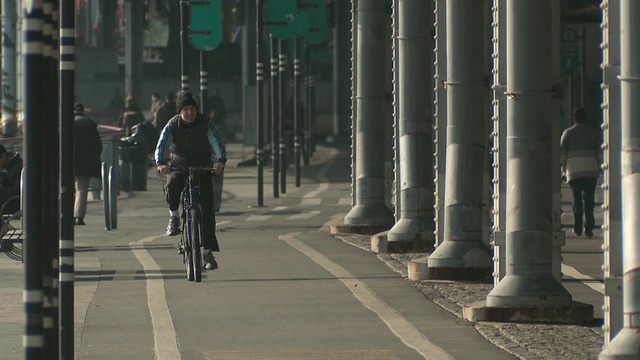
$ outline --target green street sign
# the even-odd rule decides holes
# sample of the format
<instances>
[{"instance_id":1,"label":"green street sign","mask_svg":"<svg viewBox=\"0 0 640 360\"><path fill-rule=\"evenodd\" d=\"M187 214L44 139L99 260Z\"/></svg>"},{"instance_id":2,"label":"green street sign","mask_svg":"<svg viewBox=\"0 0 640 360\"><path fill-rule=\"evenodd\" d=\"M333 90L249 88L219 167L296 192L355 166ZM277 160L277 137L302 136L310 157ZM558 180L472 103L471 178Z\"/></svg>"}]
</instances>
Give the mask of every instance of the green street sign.
<instances>
[{"instance_id":1,"label":"green street sign","mask_svg":"<svg viewBox=\"0 0 640 360\"><path fill-rule=\"evenodd\" d=\"M300 11L308 15L310 23L309 31L303 37L311 44L318 44L324 42L331 34L331 30L328 25L327 20L327 5L326 0L301 0L299 6Z\"/></svg>"},{"instance_id":2,"label":"green street sign","mask_svg":"<svg viewBox=\"0 0 640 360\"><path fill-rule=\"evenodd\" d=\"M222 7L221 0L208 0L204 1L190 1L190 15L191 19L190 23L189 40L192 46L202 51L209 51L214 49L220 44L222 37Z\"/></svg>"},{"instance_id":3,"label":"green street sign","mask_svg":"<svg viewBox=\"0 0 640 360\"><path fill-rule=\"evenodd\" d=\"M580 53L579 44L579 37L577 32L569 27L562 30L561 37L561 70L566 75L576 75L581 64L579 57Z\"/></svg>"},{"instance_id":4,"label":"green street sign","mask_svg":"<svg viewBox=\"0 0 640 360\"><path fill-rule=\"evenodd\" d=\"M267 3L267 19L268 31L275 39L287 39L292 38L296 35L303 35L309 28L309 20L306 14L298 12L297 5L298 0L269 0Z\"/></svg>"}]
</instances>

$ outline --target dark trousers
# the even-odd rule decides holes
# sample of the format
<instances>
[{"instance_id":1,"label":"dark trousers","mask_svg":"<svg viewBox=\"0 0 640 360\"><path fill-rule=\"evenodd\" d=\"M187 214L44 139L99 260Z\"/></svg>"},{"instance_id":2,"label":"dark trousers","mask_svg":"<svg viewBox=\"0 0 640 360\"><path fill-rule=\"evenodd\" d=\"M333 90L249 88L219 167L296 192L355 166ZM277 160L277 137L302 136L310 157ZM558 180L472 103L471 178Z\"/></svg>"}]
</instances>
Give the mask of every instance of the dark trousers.
<instances>
[{"instance_id":1,"label":"dark trousers","mask_svg":"<svg viewBox=\"0 0 640 360\"><path fill-rule=\"evenodd\" d=\"M216 227L215 214L213 209L214 203L212 180L212 174L200 173L198 176L200 205L202 214L202 241L204 248L214 251L219 251L219 245L215 233L215 225ZM181 194L184 187L186 176L182 172L174 171L167 176L167 182L165 186L165 190L166 200L169 205L170 210L178 210L181 200Z\"/></svg>"},{"instance_id":2,"label":"dark trousers","mask_svg":"<svg viewBox=\"0 0 640 360\"><path fill-rule=\"evenodd\" d=\"M585 219L584 226L585 233L592 233L595 224L594 215L594 196L597 180L596 178L579 178L569 182L573 195L574 232L581 235L583 227L583 214Z\"/></svg>"}]
</instances>

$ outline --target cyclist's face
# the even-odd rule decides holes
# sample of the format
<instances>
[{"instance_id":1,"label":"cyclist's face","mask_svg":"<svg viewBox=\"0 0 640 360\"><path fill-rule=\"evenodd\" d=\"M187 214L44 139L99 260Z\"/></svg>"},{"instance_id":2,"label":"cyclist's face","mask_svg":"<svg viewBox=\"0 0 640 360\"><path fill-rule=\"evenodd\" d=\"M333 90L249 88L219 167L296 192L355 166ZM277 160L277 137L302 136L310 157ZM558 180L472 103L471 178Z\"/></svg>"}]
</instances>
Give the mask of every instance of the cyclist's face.
<instances>
[{"instance_id":1,"label":"cyclist's face","mask_svg":"<svg viewBox=\"0 0 640 360\"><path fill-rule=\"evenodd\" d=\"M196 106L188 105L182 108L180 112L180 115L183 120L188 123L194 122L197 114Z\"/></svg>"}]
</instances>

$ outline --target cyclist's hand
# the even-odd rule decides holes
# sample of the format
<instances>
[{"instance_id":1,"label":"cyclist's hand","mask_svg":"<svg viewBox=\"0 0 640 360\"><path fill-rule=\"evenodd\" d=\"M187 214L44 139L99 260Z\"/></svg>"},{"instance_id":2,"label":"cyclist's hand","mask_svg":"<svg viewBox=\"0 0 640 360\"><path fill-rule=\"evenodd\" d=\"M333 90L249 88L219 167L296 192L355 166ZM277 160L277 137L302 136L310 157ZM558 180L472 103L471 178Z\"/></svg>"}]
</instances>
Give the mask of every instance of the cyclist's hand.
<instances>
[{"instance_id":1,"label":"cyclist's hand","mask_svg":"<svg viewBox=\"0 0 640 360\"><path fill-rule=\"evenodd\" d=\"M213 167L213 172L216 174L220 174L223 172L225 165L224 163L220 162L216 163L215 163Z\"/></svg>"},{"instance_id":2,"label":"cyclist's hand","mask_svg":"<svg viewBox=\"0 0 640 360\"><path fill-rule=\"evenodd\" d=\"M170 167L167 165L158 165L157 168L158 172L163 175L166 175L170 173Z\"/></svg>"}]
</instances>

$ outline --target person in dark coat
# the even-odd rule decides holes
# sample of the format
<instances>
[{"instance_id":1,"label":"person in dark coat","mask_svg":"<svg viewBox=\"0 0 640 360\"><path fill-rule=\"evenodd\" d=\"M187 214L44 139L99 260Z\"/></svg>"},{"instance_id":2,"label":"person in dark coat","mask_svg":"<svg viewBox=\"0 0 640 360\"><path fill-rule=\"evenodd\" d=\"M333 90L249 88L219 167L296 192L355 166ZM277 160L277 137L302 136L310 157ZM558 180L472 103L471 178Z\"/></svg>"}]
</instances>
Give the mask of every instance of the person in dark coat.
<instances>
[{"instance_id":1,"label":"person in dark coat","mask_svg":"<svg viewBox=\"0 0 640 360\"><path fill-rule=\"evenodd\" d=\"M175 95L170 92L166 94L163 104L158 108L156 113L154 126L159 134L162 130L169 120L177 114L177 110L175 100Z\"/></svg>"},{"instance_id":2,"label":"person in dark coat","mask_svg":"<svg viewBox=\"0 0 640 360\"><path fill-rule=\"evenodd\" d=\"M74 221L76 225L85 225L84 218L86 214L88 190L91 177L97 178L101 178L101 162L102 142L95 122L84 113L84 106L80 103L76 103L74 107L74 144L75 148L74 165L75 185L76 189L74 212Z\"/></svg>"},{"instance_id":3,"label":"person in dark coat","mask_svg":"<svg viewBox=\"0 0 640 360\"><path fill-rule=\"evenodd\" d=\"M126 135L128 136L132 135L132 128L136 125L140 124L146 120L142 112L140 107L137 103L133 97L127 97L126 101L125 108L118 121L118 127L126 129Z\"/></svg>"},{"instance_id":4,"label":"person in dark coat","mask_svg":"<svg viewBox=\"0 0 640 360\"><path fill-rule=\"evenodd\" d=\"M2 210L6 214L10 214L19 210L20 206L20 201L12 201L5 204L5 202L14 196L19 196L21 193L21 189L20 185L21 181L21 173L23 166L23 161L17 152L8 152L4 146L0 144L0 206L5 205Z\"/></svg>"}]
</instances>

